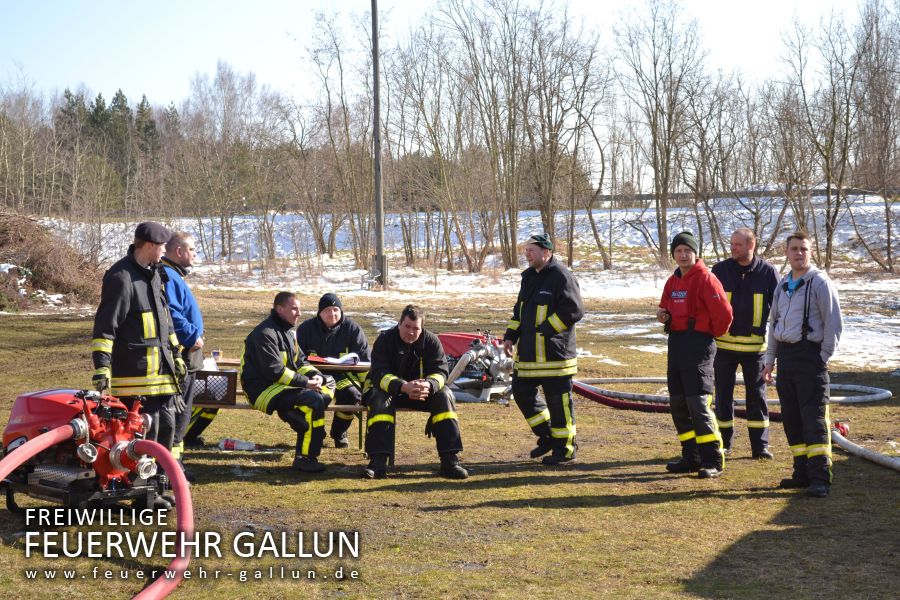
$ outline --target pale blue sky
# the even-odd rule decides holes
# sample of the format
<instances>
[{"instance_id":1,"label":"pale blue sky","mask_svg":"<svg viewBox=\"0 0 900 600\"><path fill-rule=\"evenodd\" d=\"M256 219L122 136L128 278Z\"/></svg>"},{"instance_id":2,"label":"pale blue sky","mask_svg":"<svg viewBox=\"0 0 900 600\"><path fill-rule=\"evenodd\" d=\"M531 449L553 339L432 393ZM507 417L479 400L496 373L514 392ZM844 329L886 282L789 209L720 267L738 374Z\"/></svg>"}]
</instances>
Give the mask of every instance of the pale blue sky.
<instances>
[{"instance_id":1,"label":"pale blue sky","mask_svg":"<svg viewBox=\"0 0 900 600\"><path fill-rule=\"evenodd\" d=\"M108 101L119 87L134 104L144 92L153 105L180 104L189 94L191 77L197 73L213 75L219 58L241 72L254 71L258 81L300 97L311 87L305 49L317 11L362 14L369 10L371 0L195 0L140 2L126 0L115 3L75 0L0 0L0 83L18 82L22 74L37 90L52 93L84 85L91 94L102 92ZM763 79L781 71L777 58L782 54L781 35L795 15L806 23L813 24L833 9L855 19L857 0L684 0L685 12L698 20L713 68L738 68L752 78ZM380 0L379 8L388 44L435 5L434 0ZM609 27L630 4L627 0L573 0L572 14L584 16L586 25L600 29L605 43L612 43Z\"/></svg>"}]
</instances>

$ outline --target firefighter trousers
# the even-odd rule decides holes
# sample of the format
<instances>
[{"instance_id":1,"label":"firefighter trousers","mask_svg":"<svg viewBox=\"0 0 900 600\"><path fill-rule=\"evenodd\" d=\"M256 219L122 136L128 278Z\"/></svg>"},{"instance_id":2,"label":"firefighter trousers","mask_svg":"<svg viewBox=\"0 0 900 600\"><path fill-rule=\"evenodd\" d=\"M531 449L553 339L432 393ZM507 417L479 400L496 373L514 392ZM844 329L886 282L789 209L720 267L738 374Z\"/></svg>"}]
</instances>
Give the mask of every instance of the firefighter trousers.
<instances>
[{"instance_id":1,"label":"firefighter trousers","mask_svg":"<svg viewBox=\"0 0 900 600\"><path fill-rule=\"evenodd\" d=\"M190 412L189 423L188 427L183 437L183 441L189 445L197 440L205 430L212 422L218 413L220 409L193 407Z\"/></svg>"},{"instance_id":2,"label":"firefighter trousers","mask_svg":"<svg viewBox=\"0 0 900 600\"><path fill-rule=\"evenodd\" d=\"M555 453L563 455L567 458L574 458L577 449L576 440L575 409L572 393L572 376L560 377L520 378L515 371L512 378L512 392L516 403L534 434L541 440L548 443ZM538 394L538 386L543 389L543 399Z\"/></svg>"},{"instance_id":3,"label":"firefighter trousers","mask_svg":"<svg viewBox=\"0 0 900 600\"><path fill-rule=\"evenodd\" d=\"M297 433L296 450L296 457L303 456L310 458L317 458L320 454L325 435L325 419L324 412L330 401L328 397L313 390L298 388L287 388L275 396L269 403L267 409L268 414L277 414L280 419L287 423Z\"/></svg>"},{"instance_id":4,"label":"firefighter trousers","mask_svg":"<svg viewBox=\"0 0 900 600\"><path fill-rule=\"evenodd\" d=\"M724 449L731 450L734 431L734 391L737 367L740 366L744 378L746 393L746 419L752 452L758 452L768 447L769 441L769 415L766 400L766 384L762 376L764 365L764 354L758 353L736 352L718 349L715 355L714 363L715 385L715 412L722 438Z\"/></svg>"},{"instance_id":5,"label":"firefighter trousers","mask_svg":"<svg viewBox=\"0 0 900 600\"><path fill-rule=\"evenodd\" d=\"M425 429L426 435L435 437L437 450L440 455L455 454L463 449L454 399L449 389L445 386L431 395L424 401L414 401L404 394L393 396L375 387L366 393L362 401L368 406L367 431L365 449L368 456L381 455L393 456L395 452L396 420L396 409L402 408L420 411L426 411L430 413Z\"/></svg>"},{"instance_id":6,"label":"firefighter trousers","mask_svg":"<svg viewBox=\"0 0 900 600\"><path fill-rule=\"evenodd\" d=\"M714 411L711 407L713 387L713 367L716 347L713 339L710 335L694 331L670 332L668 342L667 377L671 413L681 446L683 456L694 456L694 447L699 454L700 467L724 469L724 453Z\"/></svg>"},{"instance_id":7,"label":"firefighter trousers","mask_svg":"<svg viewBox=\"0 0 900 600\"><path fill-rule=\"evenodd\" d=\"M794 480L816 482L830 485L832 481L831 440L828 409L829 395L829 376L826 365L820 357L821 344L806 341L791 344L781 342L778 346L776 358L778 370L776 385L779 397L784 430L794 458Z\"/></svg>"},{"instance_id":8,"label":"firefighter trousers","mask_svg":"<svg viewBox=\"0 0 900 600\"><path fill-rule=\"evenodd\" d=\"M185 409L179 414L174 414L175 426L172 449L173 457L180 461L183 457L184 449L184 439L192 419L193 387L196 377L194 372L190 372L186 374L184 379L180 386L183 391L183 398L185 402Z\"/></svg>"},{"instance_id":9,"label":"firefighter trousers","mask_svg":"<svg viewBox=\"0 0 900 600\"><path fill-rule=\"evenodd\" d=\"M330 431L330 437L336 440L340 438L346 433L353 421L354 417L354 413L348 413L336 412L333 419ZM343 405L348 406L359 405L361 402L362 395L359 389L352 384L346 388L335 390L335 405Z\"/></svg>"}]
</instances>

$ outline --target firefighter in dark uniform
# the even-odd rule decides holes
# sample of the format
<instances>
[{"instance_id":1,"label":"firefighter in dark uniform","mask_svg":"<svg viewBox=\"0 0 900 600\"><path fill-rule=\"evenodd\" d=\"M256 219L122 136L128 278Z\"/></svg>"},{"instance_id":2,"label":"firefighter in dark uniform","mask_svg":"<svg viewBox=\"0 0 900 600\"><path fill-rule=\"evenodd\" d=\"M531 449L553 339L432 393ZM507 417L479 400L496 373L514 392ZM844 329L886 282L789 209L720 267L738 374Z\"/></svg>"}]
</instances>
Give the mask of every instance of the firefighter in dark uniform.
<instances>
[{"instance_id":1,"label":"firefighter in dark uniform","mask_svg":"<svg viewBox=\"0 0 900 600\"><path fill-rule=\"evenodd\" d=\"M778 368L777 389L781 407L782 423L793 457L793 475L781 481L780 488L806 488L807 496L826 497L832 484L831 435L829 412L829 377L827 364L836 350L842 331L842 316L837 290L828 275L811 264L811 242L806 232L795 232L786 239L786 255L791 267L776 290L772 305L765 363L764 376L770 383L776 363Z\"/></svg>"},{"instance_id":2,"label":"firefighter in dark uniform","mask_svg":"<svg viewBox=\"0 0 900 600\"><path fill-rule=\"evenodd\" d=\"M324 437L324 411L332 399L334 382L332 378L324 376L307 362L297 344L295 328L300 320L300 309L296 296L289 292L279 292L275 297L271 313L246 338L241 356L240 376L242 387L253 407L267 414L276 414L297 433L293 470L309 473L320 473L327 467L318 460Z\"/></svg>"},{"instance_id":3,"label":"firefighter in dark uniform","mask_svg":"<svg viewBox=\"0 0 900 600\"><path fill-rule=\"evenodd\" d=\"M172 234L164 225L153 222L143 222L135 229L134 242L129 248L126 256L117 262L104 274L100 302L94 320L92 350L94 368L93 383L99 391L107 388L130 408L136 400L141 402L141 413L150 416L150 426L145 438L171 449L173 443L176 410L184 406L177 383L186 373L164 291L165 275L160 263L165 244Z\"/></svg>"},{"instance_id":4,"label":"firefighter in dark uniform","mask_svg":"<svg viewBox=\"0 0 900 600\"><path fill-rule=\"evenodd\" d=\"M746 396L747 424L753 459L773 459L769 447L769 418L766 400L766 384L763 378L766 327L772 300L778 281L777 270L770 263L755 255L756 237L752 230L741 227L732 234L730 243L731 258L719 262L710 269L722 284L733 310L733 319L728 332L716 339L717 350L714 361L715 387L715 411L726 456L731 453L734 430L734 392L736 369L740 366L744 377Z\"/></svg>"},{"instance_id":5,"label":"firefighter in dark uniform","mask_svg":"<svg viewBox=\"0 0 900 600\"><path fill-rule=\"evenodd\" d=\"M665 325L668 334L667 377L671 412L682 450L681 458L666 465L667 471L675 473L687 473L697 471L700 478L717 478L724 470L724 454L714 412L711 408L713 385L713 365L716 349L714 338L726 334L732 319L732 310L721 284L700 259L698 242L690 232L681 232L674 237L669 249L678 266L674 274L666 281L656 318Z\"/></svg>"},{"instance_id":6,"label":"firefighter in dark uniform","mask_svg":"<svg viewBox=\"0 0 900 600\"><path fill-rule=\"evenodd\" d=\"M557 465L575 460L577 448L575 414L572 392L572 377L577 371L575 324L585 315L579 285L572 273L553 256L554 245L547 234L536 234L527 240L523 251L530 267L523 272L519 293L504 338L504 350L511 356L516 348L511 391L519 408L537 438L537 445L530 453L535 458L551 453L542 459L544 465ZM539 385L543 389L545 400L537 395Z\"/></svg>"},{"instance_id":7,"label":"firefighter in dark uniform","mask_svg":"<svg viewBox=\"0 0 900 600\"><path fill-rule=\"evenodd\" d=\"M449 373L448 364L441 343L436 335L424 329L424 311L416 305L407 305L402 313L398 325L381 333L373 344L371 367L365 381L363 401L368 407L366 451L371 460L363 473L364 477L372 479L386 477L387 462L395 450L395 418L397 407L430 412L426 425L426 435L434 435L441 462L440 472L442 476L454 479L465 479L469 473L460 465L457 454L463 449L454 399L446 384Z\"/></svg>"},{"instance_id":8,"label":"firefighter in dark uniform","mask_svg":"<svg viewBox=\"0 0 900 600\"><path fill-rule=\"evenodd\" d=\"M309 357L315 356L337 358L353 353L358 356L359 361L368 362L370 358L367 339L359 325L344 315L342 304L338 296L332 293L327 293L320 298L317 315L301 323L297 330L298 343L302 351ZM347 372L335 374L335 405L360 405L365 372ZM330 430L330 436L334 441L337 448L349 448L347 431L354 418L353 413L336 412Z\"/></svg>"}]
</instances>

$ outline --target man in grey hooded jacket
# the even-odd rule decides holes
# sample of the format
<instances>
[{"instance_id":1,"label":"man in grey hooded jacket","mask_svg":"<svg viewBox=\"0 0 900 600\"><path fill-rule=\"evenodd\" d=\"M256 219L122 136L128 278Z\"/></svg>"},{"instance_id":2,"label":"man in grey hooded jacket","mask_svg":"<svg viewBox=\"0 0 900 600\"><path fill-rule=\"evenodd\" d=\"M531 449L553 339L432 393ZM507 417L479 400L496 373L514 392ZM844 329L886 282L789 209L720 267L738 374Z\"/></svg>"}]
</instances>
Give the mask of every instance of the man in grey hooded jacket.
<instances>
[{"instance_id":1,"label":"man in grey hooded jacket","mask_svg":"<svg viewBox=\"0 0 900 600\"><path fill-rule=\"evenodd\" d=\"M785 275L775 292L771 310L764 375L767 382L771 382L776 362L779 370L776 386L780 400L784 430L793 455L793 472L791 477L782 480L780 486L784 488L807 488L807 494L814 497L827 497L832 482L830 421L828 408L829 382L827 363L835 351L842 331L842 319L837 290L827 274L811 265L811 245L809 236L802 231L789 234L786 243L786 254L792 270Z\"/></svg>"}]
</instances>

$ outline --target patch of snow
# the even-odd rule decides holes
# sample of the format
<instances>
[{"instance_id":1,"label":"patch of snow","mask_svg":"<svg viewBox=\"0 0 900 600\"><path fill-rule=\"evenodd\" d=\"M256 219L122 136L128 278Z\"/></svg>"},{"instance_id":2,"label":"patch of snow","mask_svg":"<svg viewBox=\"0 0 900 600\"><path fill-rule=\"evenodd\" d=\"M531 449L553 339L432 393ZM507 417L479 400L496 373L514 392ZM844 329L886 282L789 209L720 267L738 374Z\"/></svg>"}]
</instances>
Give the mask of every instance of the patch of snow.
<instances>
[{"instance_id":1,"label":"patch of snow","mask_svg":"<svg viewBox=\"0 0 900 600\"><path fill-rule=\"evenodd\" d=\"M627 348L642 352L657 354L664 354L667 350L666 346L648 345L630 345L632 346L627 346Z\"/></svg>"}]
</instances>

